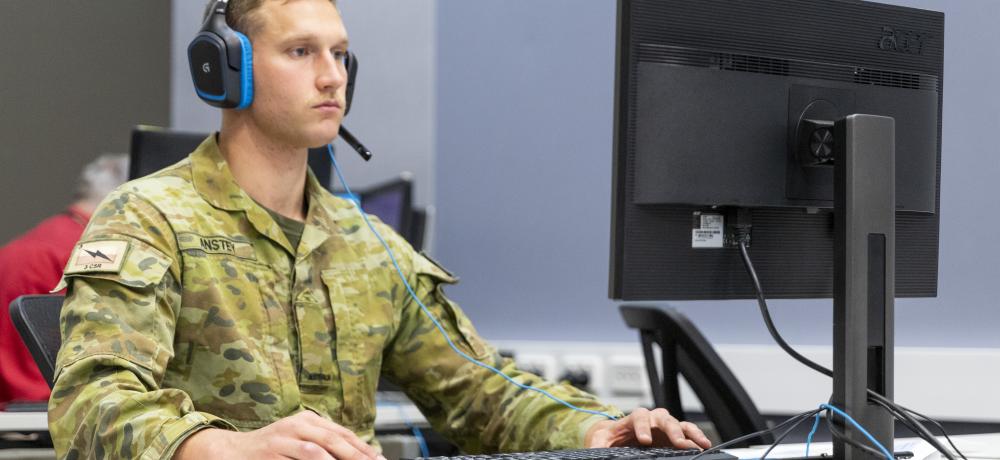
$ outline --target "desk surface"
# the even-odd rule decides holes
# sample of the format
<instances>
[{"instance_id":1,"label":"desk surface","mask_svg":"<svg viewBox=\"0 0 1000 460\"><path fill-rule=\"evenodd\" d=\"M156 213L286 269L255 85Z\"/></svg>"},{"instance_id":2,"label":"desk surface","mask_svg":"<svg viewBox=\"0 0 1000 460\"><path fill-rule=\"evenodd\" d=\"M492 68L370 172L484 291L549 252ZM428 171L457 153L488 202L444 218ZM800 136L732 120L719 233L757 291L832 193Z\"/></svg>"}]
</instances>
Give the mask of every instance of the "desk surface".
<instances>
[{"instance_id":1,"label":"desk surface","mask_svg":"<svg viewBox=\"0 0 1000 460\"><path fill-rule=\"evenodd\" d=\"M963 435L950 436L956 446L970 460L1000 459L1000 433L995 434ZM918 438L900 438L895 441L895 451L910 451L914 453L913 460L937 460L942 458L938 452L926 442ZM778 458L800 457L805 455L805 444L790 444L780 446L772 451L767 458ZM760 457L768 446L764 446L742 449L728 449L725 451L742 459L755 459ZM823 443L813 443L808 453L812 456L826 454L832 454L832 445L828 442ZM949 446L943 437L939 438L944 445Z\"/></svg>"},{"instance_id":2,"label":"desk surface","mask_svg":"<svg viewBox=\"0 0 1000 460\"><path fill-rule=\"evenodd\" d=\"M375 429L381 431L408 429L408 423L421 427L426 427L427 423L423 416L413 404L380 404L376 408L377 412L376 416ZM47 431L47 414L43 412L0 412L0 432L22 431L26 432Z\"/></svg>"},{"instance_id":3,"label":"desk surface","mask_svg":"<svg viewBox=\"0 0 1000 460\"><path fill-rule=\"evenodd\" d=\"M376 430L398 430L407 428L407 422L421 426L426 426L426 421L413 404L379 404L377 408L376 423ZM1000 460L1000 433L995 434L967 435L951 436L956 445L970 460L981 459ZM9 431L47 431L47 417L45 412L26 412L20 413L0 412L0 432ZM913 460L926 460L937 459L932 448L923 445L924 441L914 438L905 438L896 440L896 450L912 450L915 455ZM767 458L775 458L800 456L804 455L804 444L783 445L773 451ZM767 447L732 449L726 451L741 458L758 458ZM833 450L830 443L814 443L809 451L812 456Z\"/></svg>"},{"instance_id":4,"label":"desk surface","mask_svg":"<svg viewBox=\"0 0 1000 460\"><path fill-rule=\"evenodd\" d=\"M47 420L47 413L43 412L0 412L0 432L22 431L25 432L48 431Z\"/></svg>"}]
</instances>

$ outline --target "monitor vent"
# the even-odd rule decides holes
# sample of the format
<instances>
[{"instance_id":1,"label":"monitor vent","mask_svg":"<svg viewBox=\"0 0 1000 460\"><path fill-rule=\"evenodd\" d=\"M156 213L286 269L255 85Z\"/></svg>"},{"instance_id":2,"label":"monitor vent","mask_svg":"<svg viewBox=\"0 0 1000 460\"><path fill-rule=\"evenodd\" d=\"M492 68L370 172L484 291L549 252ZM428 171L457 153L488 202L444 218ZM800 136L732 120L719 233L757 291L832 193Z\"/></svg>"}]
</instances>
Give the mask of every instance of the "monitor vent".
<instances>
[{"instance_id":1,"label":"monitor vent","mask_svg":"<svg viewBox=\"0 0 1000 460\"><path fill-rule=\"evenodd\" d=\"M939 78L929 75L865 68L861 67L732 53L719 52L675 46L652 44L638 44L638 61L673 65L708 68L719 70L820 79L898 88L940 91Z\"/></svg>"},{"instance_id":2,"label":"monitor vent","mask_svg":"<svg viewBox=\"0 0 1000 460\"><path fill-rule=\"evenodd\" d=\"M861 84L883 86L910 89L922 89L921 79L921 75L892 71L858 68L855 73L855 77L854 82Z\"/></svg>"},{"instance_id":3,"label":"monitor vent","mask_svg":"<svg viewBox=\"0 0 1000 460\"><path fill-rule=\"evenodd\" d=\"M722 70L744 72L758 73L776 75L789 75L789 60L777 59L757 56L723 53L717 53L713 59L718 63L714 66Z\"/></svg>"}]
</instances>

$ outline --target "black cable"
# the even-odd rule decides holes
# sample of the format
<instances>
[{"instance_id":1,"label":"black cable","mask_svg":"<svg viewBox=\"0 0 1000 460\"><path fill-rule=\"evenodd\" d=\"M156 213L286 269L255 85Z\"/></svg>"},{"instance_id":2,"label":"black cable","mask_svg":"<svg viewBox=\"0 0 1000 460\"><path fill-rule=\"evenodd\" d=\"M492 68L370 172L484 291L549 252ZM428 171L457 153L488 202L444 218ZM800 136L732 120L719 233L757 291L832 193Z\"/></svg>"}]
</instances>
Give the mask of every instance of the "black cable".
<instances>
[{"instance_id":1,"label":"black cable","mask_svg":"<svg viewBox=\"0 0 1000 460\"><path fill-rule=\"evenodd\" d=\"M776 431L792 423L795 423L802 419L808 419L824 409L814 409L789 418L789 419L771 428L752 433L730 440L705 450L690 459L696 460L707 454L717 452L725 448L739 443L758 436Z\"/></svg>"},{"instance_id":2,"label":"black cable","mask_svg":"<svg viewBox=\"0 0 1000 460\"><path fill-rule=\"evenodd\" d=\"M851 446L864 451L876 457L884 457L883 453L873 447L862 444L861 442L847 436L845 431L838 428L838 423L831 415L829 410L825 419L828 429L833 437L833 438L841 440ZM833 396L831 396L827 403L832 406L833 404ZM846 426L846 419L843 424Z\"/></svg>"},{"instance_id":3,"label":"black cable","mask_svg":"<svg viewBox=\"0 0 1000 460\"><path fill-rule=\"evenodd\" d=\"M758 460L764 460L771 451L775 448L794 430L802 423L817 415L815 414L808 417L804 417L793 424L784 432L780 436L776 438L775 442L760 456Z\"/></svg>"},{"instance_id":4,"label":"black cable","mask_svg":"<svg viewBox=\"0 0 1000 460\"><path fill-rule=\"evenodd\" d=\"M925 434L926 429L921 430L921 427L915 426L920 424L907 415L901 413L900 409L889 404L887 404L887 400L871 398L873 402L874 402L887 410L895 419L899 421L917 435L923 437L922 434Z\"/></svg>"},{"instance_id":5,"label":"black cable","mask_svg":"<svg viewBox=\"0 0 1000 460\"><path fill-rule=\"evenodd\" d=\"M916 434L929 442L938 450L951 460L958 460L949 452L945 452L947 449L935 438L933 433L917 420L908 414L913 414L920 417L939 428L954 451L965 460L968 460L952 441L943 426L938 422L924 415L900 405L879 394L875 393L871 397L875 402L888 410Z\"/></svg>"},{"instance_id":6,"label":"black cable","mask_svg":"<svg viewBox=\"0 0 1000 460\"><path fill-rule=\"evenodd\" d=\"M754 285L759 307L766 326L772 337L785 352L806 366L829 377L833 377L833 372L798 353L781 337L773 323L766 302L762 287L747 250L748 234L746 228L739 228L737 240L745 268ZM902 406L869 389L867 391L869 398L875 400L920 437L929 443L950 460L957 460L934 436L927 428L907 414L908 411L914 413L937 426L944 434L950 445L963 459L967 460L964 454L960 452L948 436L941 424L929 418ZM852 440L842 435L843 439L851 444L856 445Z\"/></svg>"},{"instance_id":7,"label":"black cable","mask_svg":"<svg viewBox=\"0 0 1000 460\"><path fill-rule=\"evenodd\" d=\"M876 457L884 457L884 454L880 451L865 445L847 436L845 432L836 427L832 417L826 417L826 421L828 429L833 437L842 441L856 448L864 451Z\"/></svg>"},{"instance_id":8,"label":"black cable","mask_svg":"<svg viewBox=\"0 0 1000 460\"><path fill-rule=\"evenodd\" d=\"M902 406L897 406L902 410L917 416L932 424L938 428L942 433L954 451L958 453L964 460L968 460L964 454L958 449L952 441L950 437L945 429L942 424L922 414L910 409L906 408Z\"/></svg>"},{"instance_id":9,"label":"black cable","mask_svg":"<svg viewBox=\"0 0 1000 460\"><path fill-rule=\"evenodd\" d=\"M832 371L810 360L793 349L785 341L777 331L771 319L761 285L746 248L746 242L741 239L739 242L739 247L744 263L744 265L754 285L760 310L764 318L765 324L772 337L784 351L803 364L829 377L833 377Z\"/></svg>"},{"instance_id":10,"label":"black cable","mask_svg":"<svg viewBox=\"0 0 1000 460\"><path fill-rule=\"evenodd\" d=\"M871 398L872 401L889 411L893 416L901 421L917 435L929 443L950 460L957 460L953 454L938 441L930 431L916 420L904 411L904 409L881 395L874 393Z\"/></svg>"}]
</instances>

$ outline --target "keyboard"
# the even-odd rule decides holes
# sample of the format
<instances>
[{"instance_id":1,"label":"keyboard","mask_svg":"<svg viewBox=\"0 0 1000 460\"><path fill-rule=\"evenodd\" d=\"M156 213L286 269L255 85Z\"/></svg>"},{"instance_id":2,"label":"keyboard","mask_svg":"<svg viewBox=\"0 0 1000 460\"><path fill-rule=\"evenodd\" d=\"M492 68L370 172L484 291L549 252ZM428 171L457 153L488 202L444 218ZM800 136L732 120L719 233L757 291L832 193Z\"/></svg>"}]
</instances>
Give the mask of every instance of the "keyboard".
<instances>
[{"instance_id":1,"label":"keyboard","mask_svg":"<svg viewBox=\"0 0 1000 460\"><path fill-rule=\"evenodd\" d=\"M689 460L702 452L697 449L647 448L616 447L612 448L577 449L571 450L512 453L485 455L466 455L447 457L420 457L413 460L661 460ZM702 456L698 460L737 460L735 456L721 452L714 452Z\"/></svg>"}]
</instances>

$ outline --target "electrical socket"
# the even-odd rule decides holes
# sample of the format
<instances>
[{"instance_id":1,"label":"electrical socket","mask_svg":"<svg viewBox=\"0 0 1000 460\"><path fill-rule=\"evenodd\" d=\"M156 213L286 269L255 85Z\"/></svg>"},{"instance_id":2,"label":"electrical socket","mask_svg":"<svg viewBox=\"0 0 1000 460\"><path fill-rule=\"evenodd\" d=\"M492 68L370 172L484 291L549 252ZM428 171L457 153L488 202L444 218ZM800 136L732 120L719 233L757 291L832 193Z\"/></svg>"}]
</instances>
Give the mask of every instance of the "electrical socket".
<instances>
[{"instance_id":1,"label":"electrical socket","mask_svg":"<svg viewBox=\"0 0 1000 460\"><path fill-rule=\"evenodd\" d=\"M523 371L531 372L545 379L552 380L558 378L558 363L555 357L551 355L542 353L517 353L514 357L517 368Z\"/></svg>"},{"instance_id":2,"label":"electrical socket","mask_svg":"<svg viewBox=\"0 0 1000 460\"><path fill-rule=\"evenodd\" d=\"M645 363L643 357L628 355L617 355L611 357L609 361L607 382L609 391L612 396L635 397L641 397L651 393L645 367Z\"/></svg>"},{"instance_id":3,"label":"electrical socket","mask_svg":"<svg viewBox=\"0 0 1000 460\"><path fill-rule=\"evenodd\" d=\"M595 394L601 394L605 388L604 365L604 361L600 356L589 354L567 354L560 357L561 370L558 379L562 378L569 372L576 372L586 374L588 382L586 386L587 390Z\"/></svg>"}]
</instances>

